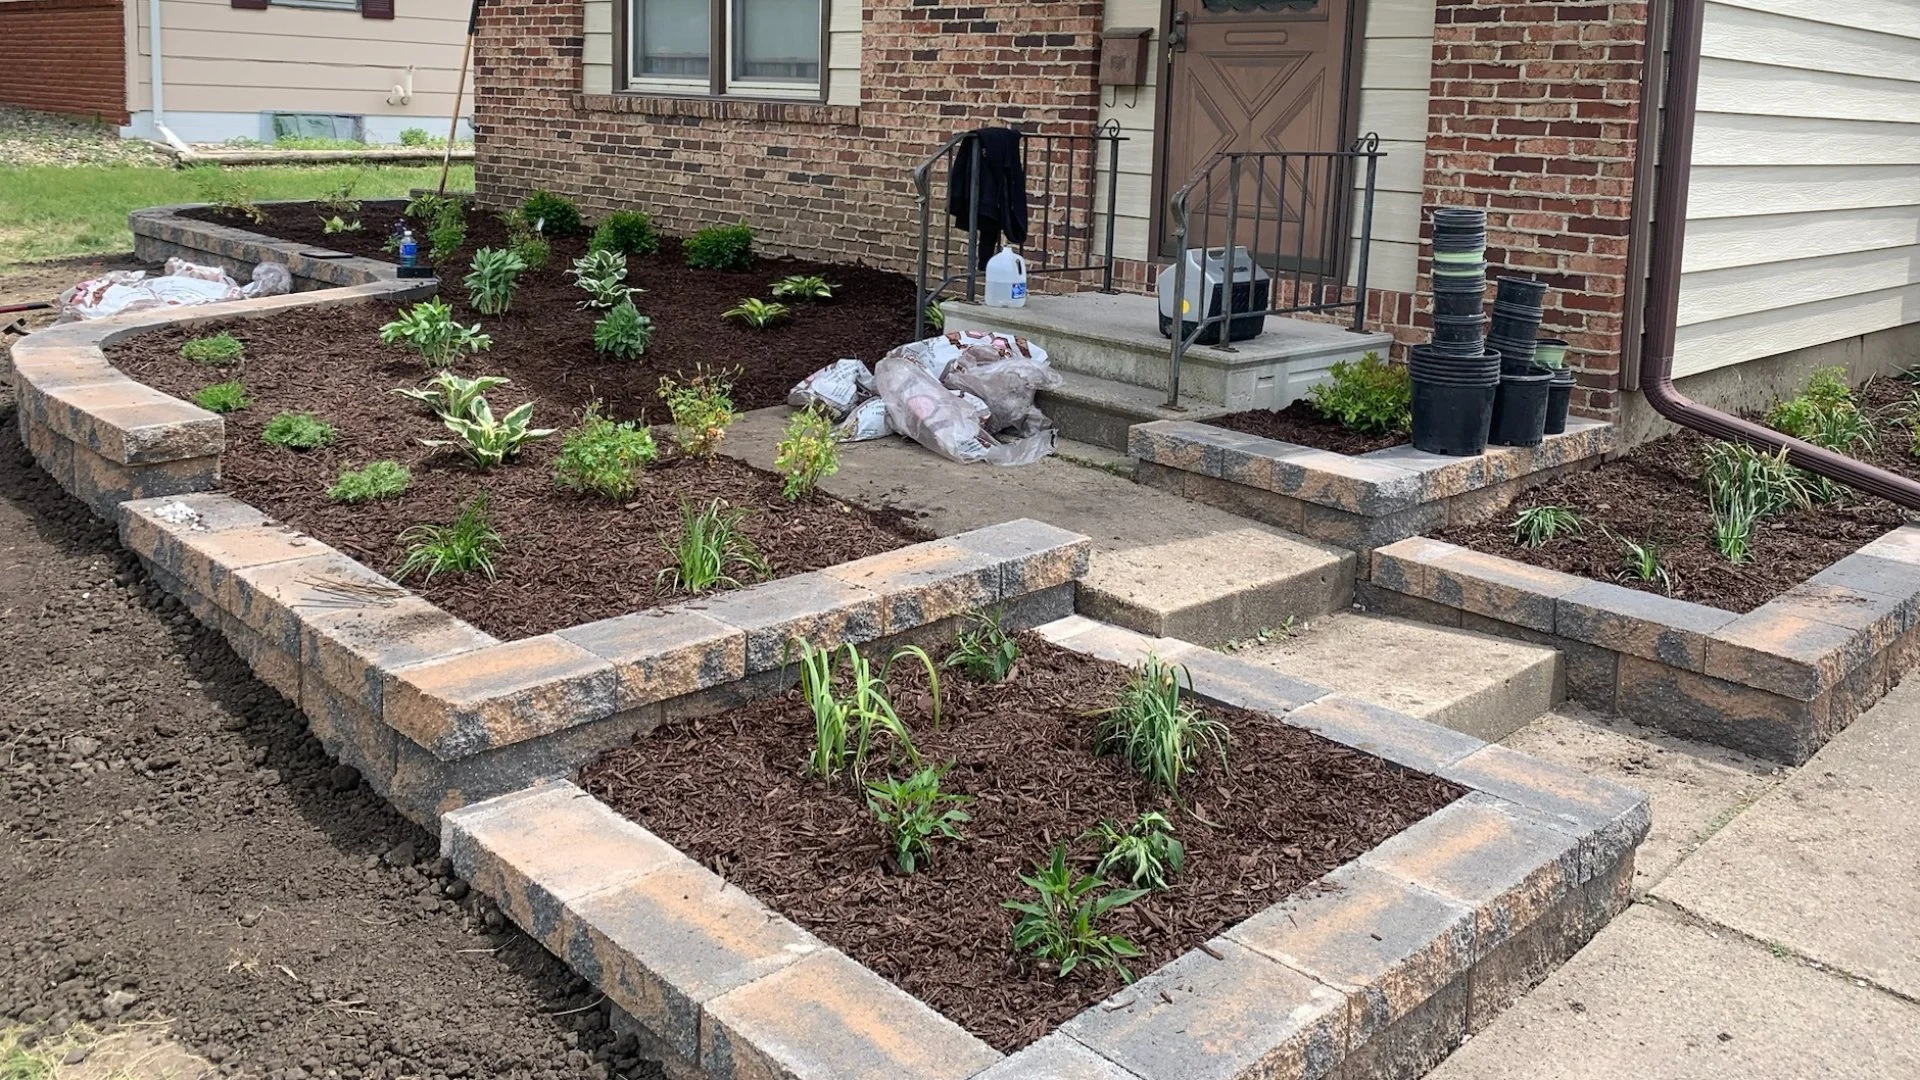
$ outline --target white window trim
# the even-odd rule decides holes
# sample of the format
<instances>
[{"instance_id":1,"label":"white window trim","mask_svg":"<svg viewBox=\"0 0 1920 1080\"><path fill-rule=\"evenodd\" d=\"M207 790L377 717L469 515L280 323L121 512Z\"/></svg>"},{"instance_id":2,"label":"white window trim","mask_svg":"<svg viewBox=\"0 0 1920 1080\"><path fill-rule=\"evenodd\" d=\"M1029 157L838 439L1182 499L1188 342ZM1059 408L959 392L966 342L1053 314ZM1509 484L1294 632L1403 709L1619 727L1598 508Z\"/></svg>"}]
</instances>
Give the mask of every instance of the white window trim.
<instances>
[{"instance_id":1,"label":"white window trim","mask_svg":"<svg viewBox=\"0 0 1920 1080\"><path fill-rule=\"evenodd\" d=\"M733 77L735 45L733 26L734 0L708 0L710 12L724 20L721 35L726 44L724 57L709 57L710 66L717 59L721 64L721 93L714 94L712 79L677 79L668 77L628 75L627 86L628 91L669 96L826 101L828 93L829 63L829 35L826 27L835 0L818 0L821 35L818 78L811 83L738 81ZM641 66L638 43L634 30L638 15L637 9L646 0L615 0L624 7L626 69L630 74Z\"/></svg>"}]
</instances>

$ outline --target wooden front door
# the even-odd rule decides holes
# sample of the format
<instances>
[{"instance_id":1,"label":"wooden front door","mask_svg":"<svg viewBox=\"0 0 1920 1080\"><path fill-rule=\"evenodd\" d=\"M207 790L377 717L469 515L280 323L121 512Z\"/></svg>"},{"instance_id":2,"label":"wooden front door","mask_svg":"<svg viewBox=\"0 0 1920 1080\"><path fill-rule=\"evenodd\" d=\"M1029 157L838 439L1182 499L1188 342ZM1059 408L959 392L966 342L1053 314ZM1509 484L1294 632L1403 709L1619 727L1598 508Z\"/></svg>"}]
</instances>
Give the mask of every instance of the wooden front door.
<instances>
[{"instance_id":1,"label":"wooden front door","mask_svg":"<svg viewBox=\"0 0 1920 1080\"><path fill-rule=\"evenodd\" d=\"M1325 152L1345 149L1348 39L1354 0L1172 0L1163 56L1165 97L1159 143L1159 246L1164 257L1176 255L1177 223L1169 202L1197 169L1221 151ZM1235 242L1280 265L1311 270L1337 256L1328 230L1342 227L1331 205L1342 179L1341 167L1326 159L1286 159L1247 159L1241 178ZM1201 186L1190 195L1189 246L1220 246L1226 243L1228 190L1226 166L1214 171L1212 189Z\"/></svg>"}]
</instances>

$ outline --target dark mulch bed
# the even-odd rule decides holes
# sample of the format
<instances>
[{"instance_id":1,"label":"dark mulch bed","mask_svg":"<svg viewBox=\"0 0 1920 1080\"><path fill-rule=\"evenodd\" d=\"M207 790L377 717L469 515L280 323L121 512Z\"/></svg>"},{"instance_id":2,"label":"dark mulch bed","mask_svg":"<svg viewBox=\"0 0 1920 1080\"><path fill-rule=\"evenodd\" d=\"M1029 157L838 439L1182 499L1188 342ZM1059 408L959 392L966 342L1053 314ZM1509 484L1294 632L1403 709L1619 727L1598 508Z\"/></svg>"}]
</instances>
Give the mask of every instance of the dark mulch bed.
<instances>
[{"instance_id":1,"label":"dark mulch bed","mask_svg":"<svg viewBox=\"0 0 1920 1080\"><path fill-rule=\"evenodd\" d=\"M1323 417L1306 399L1300 399L1279 410L1250 410L1210 419L1205 423L1244 433L1344 454L1357 455L1405 444L1408 440L1406 434L1384 435L1369 435L1349 430L1336 421Z\"/></svg>"},{"instance_id":2,"label":"dark mulch bed","mask_svg":"<svg viewBox=\"0 0 1920 1080\"><path fill-rule=\"evenodd\" d=\"M668 560L661 537L677 532L681 500L700 506L716 497L753 512L745 528L780 577L886 551L925 536L896 520L823 498L792 506L781 496L779 479L735 461L666 460L648 470L643 488L624 506L557 488L551 468L562 434L531 444L521 458L487 474L473 470L452 450L429 450L417 440L448 435L434 416L389 391L422 380L421 365L399 349L380 345L376 329L393 309L371 305L300 311L225 326L246 344L246 358L237 370L254 404L228 416L222 478L227 492L378 569L391 570L405 555L396 537L411 524L450 522L469 499L486 492L491 519L506 541L495 582L477 574L409 582L422 596L504 640L537 634L676 600L655 578ZM507 374L514 382L488 395L497 413L532 398L535 426L569 427L596 395L613 403L613 415L667 419L657 401L618 365L574 366L553 350L503 348L497 339L493 351L465 364L466 371ZM193 334L170 328L137 336L109 350L111 360L139 381L184 398L209 383L234 376L235 370L202 368L179 357L180 344ZM324 496L340 469L382 459L397 459L413 472L413 485L400 498L359 505L332 504ZM302 453L271 447L259 438L265 423L282 410L311 411L338 429L333 446Z\"/></svg>"},{"instance_id":3,"label":"dark mulch bed","mask_svg":"<svg viewBox=\"0 0 1920 1080\"><path fill-rule=\"evenodd\" d=\"M812 740L812 718L795 691L704 721L670 724L585 768L582 785L612 806L1003 1051L1015 1051L1123 985L1118 975L1076 970L1067 980L1009 953L1013 915L999 906L1002 899L1031 897L1018 878L1060 842L1069 843L1083 870L1091 870L1098 849L1076 838L1105 818L1126 822L1147 808L1166 811L1188 850L1186 872L1171 887L1114 914L1110 930L1125 934L1146 952L1131 968L1142 975L1252 914L1278 901L1464 794L1451 783L1407 771L1256 713L1211 709L1233 732L1228 768L1210 760L1185 790L1190 807L1177 811L1114 758L1091 756L1092 711L1110 704L1128 674L1119 666L1058 649L1028 634L1015 676L996 686L943 678L946 710L938 730L930 722L924 672L910 661L895 665L892 686L926 762L954 762L943 788L977 798L962 842L937 847L932 866L906 878L885 870L887 850L863 802L846 783L809 780L800 774Z\"/></svg>"},{"instance_id":4,"label":"dark mulch bed","mask_svg":"<svg viewBox=\"0 0 1920 1080\"><path fill-rule=\"evenodd\" d=\"M630 258L628 282L648 290L634 301L654 322L655 334L646 354L635 362L610 361L593 352L592 329L597 315L576 307L583 295L564 273L586 249L586 236L555 239L549 264L524 276L507 314L483 317L468 308L462 279L477 247L505 247L507 232L494 213L477 210L468 213L468 239L441 283L442 292L464 324L479 322L494 339L491 352L466 362L464 368L567 387L570 404L598 395L621 418L661 411L653 392L659 377L701 366L742 370L735 383L735 406L750 409L779 404L798 380L838 358L853 357L872 363L914 336L914 282L900 274L854 266L826 265L785 258L757 258L749 271L727 272L687 268L679 239L663 236L659 252ZM379 249L404 203L366 202L361 211L362 231L328 236L321 234L323 215L314 203L275 206L264 225L203 208L182 215L382 260L394 258ZM794 305L794 317L762 332L721 318L721 314L747 296L769 297L770 283L793 274L820 274L839 287L832 301ZM364 364L386 363L397 351L379 343L376 329L393 316L390 306L371 304L339 315L335 335L361 344L353 359ZM253 325L272 327L279 317Z\"/></svg>"},{"instance_id":5,"label":"dark mulch bed","mask_svg":"<svg viewBox=\"0 0 1920 1080\"><path fill-rule=\"evenodd\" d=\"M1523 495L1506 514L1484 523L1440 533L1441 539L1527 563L1654 592L1662 591L1658 584L1619 577L1622 549L1598 527L1636 541L1653 540L1672 578L1674 597L1742 613L1753 610L1907 520L1900 508L1882 500L1855 496L1839 504L1788 512L1762 520L1754 532L1749 562L1735 566L1711 546L1712 519L1701 479L1701 455L1711 440L1687 430L1640 446L1621 459L1590 471L1561 477ZM1920 480L1920 460L1912 455L1913 436L1899 419L1915 386L1897 379L1877 379L1856 393L1861 406L1879 419L1876 447L1858 455L1862 460ZM1533 550L1515 542L1509 525L1520 510L1545 504L1571 508L1587 522L1579 535L1559 538Z\"/></svg>"}]
</instances>

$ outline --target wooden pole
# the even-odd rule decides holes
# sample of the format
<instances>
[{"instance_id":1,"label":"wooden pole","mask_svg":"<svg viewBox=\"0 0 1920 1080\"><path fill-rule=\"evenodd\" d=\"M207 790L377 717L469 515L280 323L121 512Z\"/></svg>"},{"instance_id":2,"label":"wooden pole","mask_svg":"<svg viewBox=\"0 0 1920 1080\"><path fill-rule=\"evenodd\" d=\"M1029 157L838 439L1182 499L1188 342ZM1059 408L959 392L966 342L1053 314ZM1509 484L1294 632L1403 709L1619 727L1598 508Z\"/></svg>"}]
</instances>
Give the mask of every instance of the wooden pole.
<instances>
[{"instance_id":1,"label":"wooden pole","mask_svg":"<svg viewBox=\"0 0 1920 1080\"><path fill-rule=\"evenodd\" d=\"M444 196L450 168L452 150L456 139L464 90L471 59L481 0L473 0L459 77L456 88L456 93L437 191L439 195Z\"/></svg>"}]
</instances>

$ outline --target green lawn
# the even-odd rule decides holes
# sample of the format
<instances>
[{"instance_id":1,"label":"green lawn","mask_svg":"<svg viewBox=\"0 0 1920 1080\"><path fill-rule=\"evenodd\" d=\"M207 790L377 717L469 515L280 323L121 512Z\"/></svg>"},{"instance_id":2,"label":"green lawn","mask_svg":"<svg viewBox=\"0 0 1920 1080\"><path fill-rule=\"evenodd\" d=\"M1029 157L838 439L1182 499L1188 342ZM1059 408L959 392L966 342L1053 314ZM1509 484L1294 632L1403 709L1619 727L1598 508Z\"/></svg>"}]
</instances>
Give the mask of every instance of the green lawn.
<instances>
[{"instance_id":1,"label":"green lawn","mask_svg":"<svg viewBox=\"0 0 1920 1080\"><path fill-rule=\"evenodd\" d=\"M93 165L72 167L44 166L0 168L0 268L19 262L132 250L132 239L125 220L132 209L201 200L201 179L192 172L162 166L128 165ZM315 198L337 188L358 174L354 195L360 198L403 197L411 187L431 187L438 182L439 166L274 166L228 168L227 174L245 184L254 200ZM449 177L448 190L472 191L474 175L470 164L455 164Z\"/></svg>"}]
</instances>

